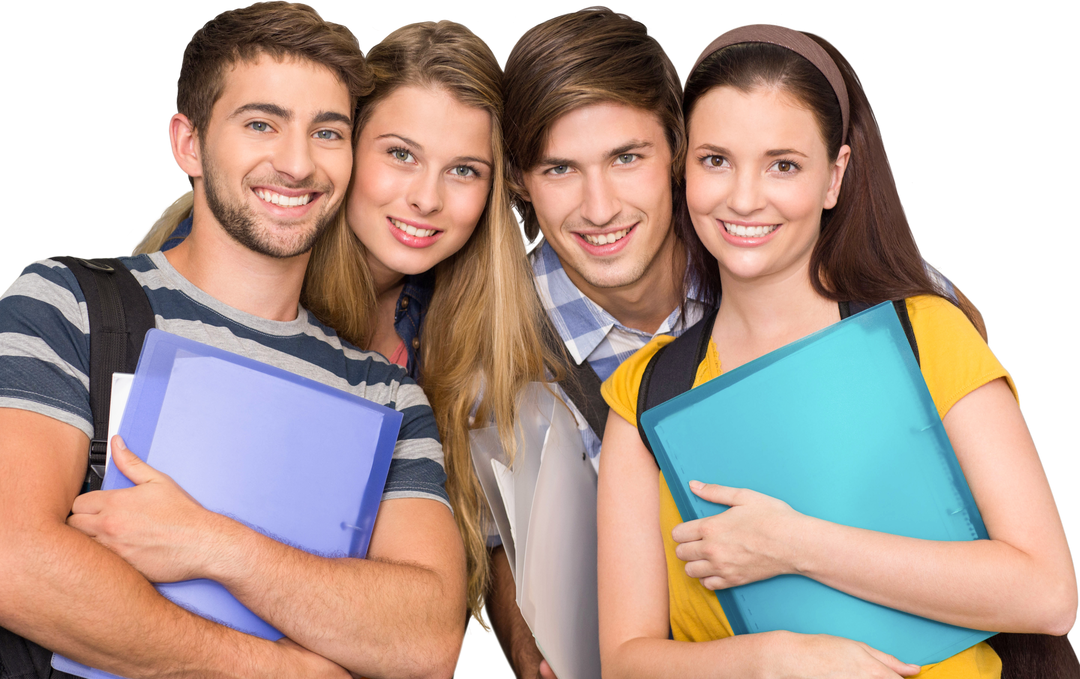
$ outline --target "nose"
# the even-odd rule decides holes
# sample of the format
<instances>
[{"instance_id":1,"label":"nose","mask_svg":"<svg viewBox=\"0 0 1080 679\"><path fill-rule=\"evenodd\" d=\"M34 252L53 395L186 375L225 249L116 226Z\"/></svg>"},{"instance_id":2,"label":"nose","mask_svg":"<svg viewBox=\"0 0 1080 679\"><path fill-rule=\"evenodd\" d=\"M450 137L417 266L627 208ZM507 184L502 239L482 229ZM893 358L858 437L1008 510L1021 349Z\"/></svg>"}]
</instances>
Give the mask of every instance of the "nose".
<instances>
[{"instance_id":1,"label":"nose","mask_svg":"<svg viewBox=\"0 0 1080 679\"><path fill-rule=\"evenodd\" d=\"M426 215L439 211L442 207L443 201L441 180L441 173L433 169L425 168L416 173L409 185L406 200L419 214Z\"/></svg>"},{"instance_id":2,"label":"nose","mask_svg":"<svg viewBox=\"0 0 1080 679\"><path fill-rule=\"evenodd\" d=\"M582 217L593 225L600 226L608 224L621 210L621 203L610 178L604 173L596 173L584 178L584 193L580 210Z\"/></svg>"},{"instance_id":3,"label":"nose","mask_svg":"<svg viewBox=\"0 0 1080 679\"><path fill-rule=\"evenodd\" d=\"M275 170L296 182L301 182L315 173L316 165L312 153L311 141L306 131L298 129L284 136L273 158Z\"/></svg>"},{"instance_id":4,"label":"nose","mask_svg":"<svg viewBox=\"0 0 1080 679\"><path fill-rule=\"evenodd\" d=\"M762 187L761 176L753 171L736 171L730 193L727 200L728 207L734 212L741 215L749 215L764 207L765 202Z\"/></svg>"}]
</instances>

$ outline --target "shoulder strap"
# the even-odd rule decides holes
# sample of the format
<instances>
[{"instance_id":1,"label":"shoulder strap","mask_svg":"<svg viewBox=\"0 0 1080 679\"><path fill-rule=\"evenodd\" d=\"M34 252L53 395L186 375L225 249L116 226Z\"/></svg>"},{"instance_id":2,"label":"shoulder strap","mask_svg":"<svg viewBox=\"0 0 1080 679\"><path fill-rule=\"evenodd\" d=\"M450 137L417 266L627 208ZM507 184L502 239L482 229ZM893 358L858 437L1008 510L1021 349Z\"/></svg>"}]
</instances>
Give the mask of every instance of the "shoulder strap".
<instances>
[{"instance_id":1,"label":"shoulder strap","mask_svg":"<svg viewBox=\"0 0 1080 679\"><path fill-rule=\"evenodd\" d=\"M647 449L653 452L641 423L641 414L647 410L676 396L692 388L700 362L704 359L718 309L712 309L700 320L672 342L662 347L655 353L646 366L639 386L637 408L637 424L640 437ZM665 378L653 381L653 376L657 370Z\"/></svg>"},{"instance_id":2,"label":"shoulder strap","mask_svg":"<svg viewBox=\"0 0 1080 679\"><path fill-rule=\"evenodd\" d=\"M920 356L916 339L908 312L905 299L900 299L892 302L896 314L900 322L917 362L921 365ZM860 312L869 309L873 305L863 302L838 302L841 320Z\"/></svg>"},{"instance_id":3,"label":"shoulder strap","mask_svg":"<svg viewBox=\"0 0 1080 679\"><path fill-rule=\"evenodd\" d=\"M72 257L56 257L52 259L66 265L77 279L86 301L90 325L90 405L94 422L94 436L90 444L89 459L84 491L100 489L105 464L112 377L113 372L134 372L146 331L154 327L154 315L142 287L127 268L118 259L100 259L88 260Z\"/></svg>"},{"instance_id":4,"label":"shoulder strap","mask_svg":"<svg viewBox=\"0 0 1080 679\"><path fill-rule=\"evenodd\" d=\"M561 383L562 388L576 408L583 416L598 439L602 440L608 411L608 407L601 394L601 380L587 360L583 360L580 365L576 364L570 356L566 362L571 371ZM544 341L556 355L567 355L565 346L550 322L544 322L543 327Z\"/></svg>"}]
</instances>

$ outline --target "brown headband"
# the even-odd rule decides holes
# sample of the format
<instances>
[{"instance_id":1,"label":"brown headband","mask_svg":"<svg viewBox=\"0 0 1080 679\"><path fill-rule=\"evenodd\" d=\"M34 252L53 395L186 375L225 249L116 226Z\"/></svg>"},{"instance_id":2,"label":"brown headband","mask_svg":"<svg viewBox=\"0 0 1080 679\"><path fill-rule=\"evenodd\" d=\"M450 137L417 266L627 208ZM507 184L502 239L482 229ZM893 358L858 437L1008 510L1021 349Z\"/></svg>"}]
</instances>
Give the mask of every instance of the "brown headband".
<instances>
[{"instance_id":1,"label":"brown headband","mask_svg":"<svg viewBox=\"0 0 1080 679\"><path fill-rule=\"evenodd\" d=\"M792 51L806 59L818 69L828 80L839 102L842 116L842 143L846 142L849 117L849 101L846 86L837 65L821 45L801 32L774 25L757 24L745 26L731 30L714 40L702 53L691 70L691 76L706 58L725 47L743 43L764 43L776 45Z\"/></svg>"}]
</instances>

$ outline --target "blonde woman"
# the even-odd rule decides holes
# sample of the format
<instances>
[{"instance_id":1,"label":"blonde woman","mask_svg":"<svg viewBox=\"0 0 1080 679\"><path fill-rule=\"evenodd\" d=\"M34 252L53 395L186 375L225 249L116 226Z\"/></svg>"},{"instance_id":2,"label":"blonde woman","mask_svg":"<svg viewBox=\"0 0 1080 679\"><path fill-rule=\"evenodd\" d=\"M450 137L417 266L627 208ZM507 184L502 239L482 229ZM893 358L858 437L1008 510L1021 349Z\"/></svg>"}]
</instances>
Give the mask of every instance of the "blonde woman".
<instances>
[{"instance_id":1,"label":"blonde woman","mask_svg":"<svg viewBox=\"0 0 1080 679\"><path fill-rule=\"evenodd\" d=\"M448 492L467 552L469 610L478 617L488 579L484 498L470 466L469 441L470 424L496 420L508 451L513 449L512 426L516 393L529 381L544 379L545 367L558 364L540 336L543 317L527 265L522 239L508 199L503 161L501 69L487 45L459 23L417 23L398 29L370 51L367 61L374 77L374 91L360 102L354 125L354 172L344 210L314 245L302 296L303 305L347 340L362 348L377 351L404 366L422 385L436 413L444 450ZM170 207L136 250L149 253L182 238L190 200L186 196Z\"/></svg>"}]
</instances>

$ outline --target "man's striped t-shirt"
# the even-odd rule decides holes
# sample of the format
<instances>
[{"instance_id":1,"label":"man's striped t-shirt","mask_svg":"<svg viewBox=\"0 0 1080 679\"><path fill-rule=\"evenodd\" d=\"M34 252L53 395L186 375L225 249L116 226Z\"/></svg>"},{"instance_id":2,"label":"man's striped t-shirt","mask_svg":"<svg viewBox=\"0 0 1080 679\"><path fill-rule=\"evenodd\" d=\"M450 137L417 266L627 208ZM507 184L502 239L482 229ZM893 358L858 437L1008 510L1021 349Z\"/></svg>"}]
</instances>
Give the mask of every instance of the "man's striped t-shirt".
<instances>
[{"instance_id":1,"label":"man's striped t-shirt","mask_svg":"<svg viewBox=\"0 0 1080 679\"><path fill-rule=\"evenodd\" d=\"M146 293L156 319L156 328L267 363L397 410L404 414L382 500L411 497L435 499L448 505L443 458L434 415L422 391L399 366L393 365L377 353L360 351L340 338L300 306L296 320L286 322L272 321L234 309L198 289L175 270L161 252L122 259ZM73 274L63 265L49 259L30 265L0 299L0 406L37 412L72 425L92 439L93 425L89 402L89 323L85 299Z\"/></svg>"}]
</instances>

